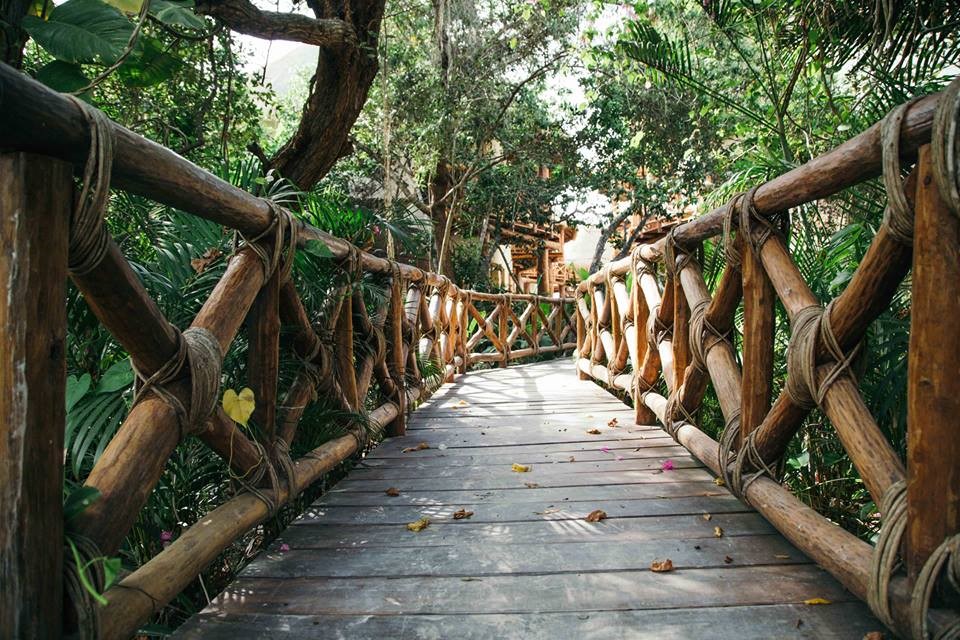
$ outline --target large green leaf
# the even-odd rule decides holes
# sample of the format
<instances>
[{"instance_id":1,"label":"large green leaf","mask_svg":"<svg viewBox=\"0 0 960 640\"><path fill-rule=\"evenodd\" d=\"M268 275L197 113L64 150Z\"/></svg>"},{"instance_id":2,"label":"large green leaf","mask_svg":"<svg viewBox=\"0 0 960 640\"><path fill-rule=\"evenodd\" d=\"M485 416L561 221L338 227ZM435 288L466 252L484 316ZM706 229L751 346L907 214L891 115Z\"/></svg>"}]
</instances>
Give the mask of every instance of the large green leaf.
<instances>
[{"instance_id":1,"label":"large green leaf","mask_svg":"<svg viewBox=\"0 0 960 640\"><path fill-rule=\"evenodd\" d=\"M152 0L149 10L150 14L163 23L169 25L182 27L195 30L205 30L208 24L193 11L194 4L193 0Z\"/></svg>"},{"instance_id":2,"label":"large green leaf","mask_svg":"<svg viewBox=\"0 0 960 640\"><path fill-rule=\"evenodd\" d=\"M37 72L36 79L52 89L61 92L75 92L89 85L90 81L84 74L80 65L59 60L54 60L43 67Z\"/></svg>"},{"instance_id":3,"label":"large green leaf","mask_svg":"<svg viewBox=\"0 0 960 640\"><path fill-rule=\"evenodd\" d=\"M119 77L127 86L136 87L146 87L158 84L171 78L182 66L182 62L176 57L165 52L159 42L155 40L142 38L137 52L130 56L118 70Z\"/></svg>"},{"instance_id":4,"label":"large green leaf","mask_svg":"<svg viewBox=\"0 0 960 640\"><path fill-rule=\"evenodd\" d=\"M37 43L53 56L63 61L75 63L88 63L99 62L107 64L113 63L123 52L133 30L133 24L116 9L99 0L69 0L53 9L47 21L35 16L26 16L23 20L23 27Z\"/></svg>"}]
</instances>

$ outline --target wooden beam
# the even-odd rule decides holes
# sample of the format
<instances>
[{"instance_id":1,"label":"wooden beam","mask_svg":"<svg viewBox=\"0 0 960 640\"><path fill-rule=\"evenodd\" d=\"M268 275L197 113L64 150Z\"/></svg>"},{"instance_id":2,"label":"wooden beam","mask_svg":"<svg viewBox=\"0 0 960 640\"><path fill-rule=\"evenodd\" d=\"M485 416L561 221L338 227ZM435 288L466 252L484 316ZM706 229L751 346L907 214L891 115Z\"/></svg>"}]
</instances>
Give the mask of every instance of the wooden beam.
<instances>
[{"instance_id":1,"label":"wooden beam","mask_svg":"<svg viewBox=\"0 0 960 640\"><path fill-rule=\"evenodd\" d=\"M915 579L932 551L946 538L960 532L960 380L957 357L960 352L960 298L960 221L945 205L933 179L930 149L926 146L920 150L914 241L916 248L913 259L911 324L908 364L908 516L906 564L910 578Z\"/></svg>"},{"instance_id":2,"label":"wooden beam","mask_svg":"<svg viewBox=\"0 0 960 640\"><path fill-rule=\"evenodd\" d=\"M73 171L69 163L17 153L0 155L0 321L0 508L4 512L0 525L0 630L10 638L54 639L61 636L63 591L63 456L65 413L66 288L69 223L73 198Z\"/></svg>"},{"instance_id":3,"label":"wooden beam","mask_svg":"<svg viewBox=\"0 0 960 640\"><path fill-rule=\"evenodd\" d=\"M749 434L760 425L770 408L773 385L775 318L775 292L759 258L748 246L742 253L742 265L744 316L742 365L742 391L741 420L738 447L743 444Z\"/></svg>"}]
</instances>

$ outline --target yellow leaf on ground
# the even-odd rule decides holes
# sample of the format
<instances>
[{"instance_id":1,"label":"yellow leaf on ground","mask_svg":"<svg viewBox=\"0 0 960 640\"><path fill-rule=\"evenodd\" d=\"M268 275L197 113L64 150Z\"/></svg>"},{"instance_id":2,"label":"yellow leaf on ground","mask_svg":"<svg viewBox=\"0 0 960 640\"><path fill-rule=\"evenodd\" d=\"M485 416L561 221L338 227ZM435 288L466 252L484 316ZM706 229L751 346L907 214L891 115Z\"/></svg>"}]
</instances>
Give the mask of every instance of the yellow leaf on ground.
<instances>
[{"instance_id":1,"label":"yellow leaf on ground","mask_svg":"<svg viewBox=\"0 0 960 640\"><path fill-rule=\"evenodd\" d=\"M705 521L708 521L712 519L712 515L708 513L704 513L702 516Z\"/></svg>"},{"instance_id":2,"label":"yellow leaf on ground","mask_svg":"<svg viewBox=\"0 0 960 640\"><path fill-rule=\"evenodd\" d=\"M428 527L431 522L429 518L424 517L414 522L408 523L406 526L407 529L413 532L419 532Z\"/></svg>"},{"instance_id":3,"label":"yellow leaf on ground","mask_svg":"<svg viewBox=\"0 0 960 640\"><path fill-rule=\"evenodd\" d=\"M714 531L714 536L718 538L722 537L724 532L723 533L723 529L719 526L715 526Z\"/></svg>"},{"instance_id":4,"label":"yellow leaf on ground","mask_svg":"<svg viewBox=\"0 0 960 640\"><path fill-rule=\"evenodd\" d=\"M517 463L513 463L511 469L513 472L522 473L531 472L531 465L522 465Z\"/></svg>"},{"instance_id":5,"label":"yellow leaf on ground","mask_svg":"<svg viewBox=\"0 0 960 640\"><path fill-rule=\"evenodd\" d=\"M589 513L585 518L586 521L593 523L599 522L607 518L607 515L605 511L598 509Z\"/></svg>"},{"instance_id":6,"label":"yellow leaf on ground","mask_svg":"<svg viewBox=\"0 0 960 640\"><path fill-rule=\"evenodd\" d=\"M406 453L420 450L431 449L430 445L424 442L422 442L417 445L412 447L407 447L402 449L402 453Z\"/></svg>"},{"instance_id":7,"label":"yellow leaf on ground","mask_svg":"<svg viewBox=\"0 0 960 640\"><path fill-rule=\"evenodd\" d=\"M826 605L831 604L831 601L823 598L813 598L805 600L804 603L806 605Z\"/></svg>"},{"instance_id":8,"label":"yellow leaf on ground","mask_svg":"<svg viewBox=\"0 0 960 640\"><path fill-rule=\"evenodd\" d=\"M474 513L473 511L466 511L463 507L459 510L453 513L453 517L455 520L471 518Z\"/></svg>"},{"instance_id":9,"label":"yellow leaf on ground","mask_svg":"<svg viewBox=\"0 0 960 640\"><path fill-rule=\"evenodd\" d=\"M651 563L650 569L654 572L662 573L665 572L669 572L674 569L672 561L670 559L666 559L661 561L657 560Z\"/></svg>"},{"instance_id":10,"label":"yellow leaf on ground","mask_svg":"<svg viewBox=\"0 0 960 640\"><path fill-rule=\"evenodd\" d=\"M718 477L714 479L714 484L718 486L725 486L725 483L723 479L719 477Z\"/></svg>"},{"instance_id":11,"label":"yellow leaf on ground","mask_svg":"<svg viewBox=\"0 0 960 640\"><path fill-rule=\"evenodd\" d=\"M244 388L238 393L232 389L227 389L224 393L222 399L222 406L226 414L234 421L246 427L249 419L255 408L255 401L254 392L249 388Z\"/></svg>"}]
</instances>

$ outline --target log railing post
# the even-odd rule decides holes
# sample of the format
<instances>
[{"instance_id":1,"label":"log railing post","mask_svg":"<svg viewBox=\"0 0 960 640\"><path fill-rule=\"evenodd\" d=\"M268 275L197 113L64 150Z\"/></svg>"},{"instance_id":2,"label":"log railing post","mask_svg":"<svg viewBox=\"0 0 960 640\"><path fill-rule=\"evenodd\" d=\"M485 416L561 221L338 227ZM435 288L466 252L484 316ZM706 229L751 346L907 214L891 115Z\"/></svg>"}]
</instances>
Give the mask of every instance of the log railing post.
<instances>
[{"instance_id":1,"label":"log railing post","mask_svg":"<svg viewBox=\"0 0 960 640\"><path fill-rule=\"evenodd\" d=\"M386 427L386 435L390 437L404 435L406 430L406 411L405 366L403 332L404 309L405 305L403 283L402 277L398 273L394 273L391 282L391 293L386 334L387 348L386 358L388 363L388 369L394 385L394 392L392 400L396 403L398 408L397 415Z\"/></svg>"},{"instance_id":2,"label":"log railing post","mask_svg":"<svg viewBox=\"0 0 960 640\"><path fill-rule=\"evenodd\" d=\"M510 312L510 298L509 294L502 294L496 303L500 309L498 316L498 336L502 346L502 357L500 363L500 368L505 368L509 367L510 351L508 325L508 319Z\"/></svg>"},{"instance_id":3,"label":"log railing post","mask_svg":"<svg viewBox=\"0 0 960 640\"><path fill-rule=\"evenodd\" d=\"M577 288L576 297L574 308L574 312L576 320L577 344L575 355L575 359L578 363L583 356L587 338L587 325L581 309L581 303L584 302L584 296L581 289ZM587 380L591 377L577 366L578 379L583 380Z\"/></svg>"},{"instance_id":4,"label":"log railing post","mask_svg":"<svg viewBox=\"0 0 960 640\"><path fill-rule=\"evenodd\" d=\"M279 269L275 269L258 294L248 314L248 328L249 344L247 362L248 382L255 395L255 407L252 417L260 432L261 444L271 452L276 434L278 381L279 369L279 339L280 333L279 300L280 285L279 280Z\"/></svg>"},{"instance_id":5,"label":"log railing post","mask_svg":"<svg viewBox=\"0 0 960 640\"><path fill-rule=\"evenodd\" d=\"M345 297L342 301L334 332L334 353L336 374L346 399L352 410L360 411L360 401L356 379L353 337L353 298L349 287L341 294Z\"/></svg>"},{"instance_id":6,"label":"log railing post","mask_svg":"<svg viewBox=\"0 0 960 640\"><path fill-rule=\"evenodd\" d=\"M3 512L0 528L0 628L6 637L47 639L61 637L63 590L63 540L62 478L65 408L66 287L69 222L73 197L72 166L63 162L25 154L4 154L0 156L0 312L0 507Z\"/></svg>"},{"instance_id":7,"label":"log railing post","mask_svg":"<svg viewBox=\"0 0 960 640\"><path fill-rule=\"evenodd\" d=\"M685 373L690 361L690 348L689 344L690 324L690 308L683 291L681 278L674 277L674 295L672 347L673 351L673 388L678 394L683 384Z\"/></svg>"},{"instance_id":8,"label":"log railing post","mask_svg":"<svg viewBox=\"0 0 960 640\"><path fill-rule=\"evenodd\" d=\"M768 412L771 404L774 348L775 316L775 292L760 260L749 246L744 248L741 262L743 290L744 314L742 366L742 393L740 438L739 447L745 441L748 435L760 425Z\"/></svg>"},{"instance_id":9,"label":"log railing post","mask_svg":"<svg viewBox=\"0 0 960 640\"><path fill-rule=\"evenodd\" d=\"M933 179L930 148L926 146L920 149L914 239L911 322L908 364L908 440L907 444L908 512L906 562L909 576L915 579L931 553L946 538L960 532L960 381L956 359L960 353L960 325L957 321L960 310L960 219L946 208Z\"/></svg>"}]
</instances>

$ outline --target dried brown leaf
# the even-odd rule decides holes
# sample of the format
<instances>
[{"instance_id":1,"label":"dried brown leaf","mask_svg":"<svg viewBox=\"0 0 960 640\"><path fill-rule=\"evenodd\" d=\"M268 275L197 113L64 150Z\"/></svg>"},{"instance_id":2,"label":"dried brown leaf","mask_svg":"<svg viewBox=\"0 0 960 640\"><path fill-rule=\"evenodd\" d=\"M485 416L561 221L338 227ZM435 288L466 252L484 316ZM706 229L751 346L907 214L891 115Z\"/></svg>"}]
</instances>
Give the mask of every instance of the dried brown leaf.
<instances>
[{"instance_id":1,"label":"dried brown leaf","mask_svg":"<svg viewBox=\"0 0 960 640\"><path fill-rule=\"evenodd\" d=\"M612 428L614 428L618 426L618 420L617 418L613 418L609 421L608 422L608 426Z\"/></svg>"},{"instance_id":2,"label":"dried brown leaf","mask_svg":"<svg viewBox=\"0 0 960 640\"><path fill-rule=\"evenodd\" d=\"M729 556L725 556L724 559L724 563L726 564L730 564L733 562L733 558Z\"/></svg>"},{"instance_id":3,"label":"dried brown leaf","mask_svg":"<svg viewBox=\"0 0 960 640\"><path fill-rule=\"evenodd\" d=\"M406 526L407 529L413 532L419 532L428 527L431 522L429 518L424 517L414 522L408 523Z\"/></svg>"},{"instance_id":4,"label":"dried brown leaf","mask_svg":"<svg viewBox=\"0 0 960 640\"><path fill-rule=\"evenodd\" d=\"M598 509L589 513L585 518L586 521L593 523L599 522L607 518L607 515L605 511Z\"/></svg>"},{"instance_id":5,"label":"dried brown leaf","mask_svg":"<svg viewBox=\"0 0 960 640\"><path fill-rule=\"evenodd\" d=\"M601 431L597 428L594 428L587 430L586 434L595 435L600 435Z\"/></svg>"},{"instance_id":6,"label":"dried brown leaf","mask_svg":"<svg viewBox=\"0 0 960 640\"><path fill-rule=\"evenodd\" d=\"M415 446L402 449L402 453L406 453L421 450L431 449L430 445L425 442L420 442Z\"/></svg>"},{"instance_id":7,"label":"dried brown leaf","mask_svg":"<svg viewBox=\"0 0 960 640\"><path fill-rule=\"evenodd\" d=\"M395 487L391 487L387 489L386 488L385 493L386 495L392 497L396 497L400 495L400 490Z\"/></svg>"},{"instance_id":8,"label":"dried brown leaf","mask_svg":"<svg viewBox=\"0 0 960 640\"><path fill-rule=\"evenodd\" d=\"M662 573L669 572L674 569L672 561L669 559L661 560L656 560L651 563L650 568L653 572Z\"/></svg>"},{"instance_id":9,"label":"dried brown leaf","mask_svg":"<svg viewBox=\"0 0 960 640\"><path fill-rule=\"evenodd\" d=\"M472 511L468 511L463 508L453 513L453 519L457 520L470 518L475 513Z\"/></svg>"},{"instance_id":10,"label":"dried brown leaf","mask_svg":"<svg viewBox=\"0 0 960 640\"><path fill-rule=\"evenodd\" d=\"M538 488L540 485L538 483L532 482L526 482L524 483L527 488Z\"/></svg>"}]
</instances>

